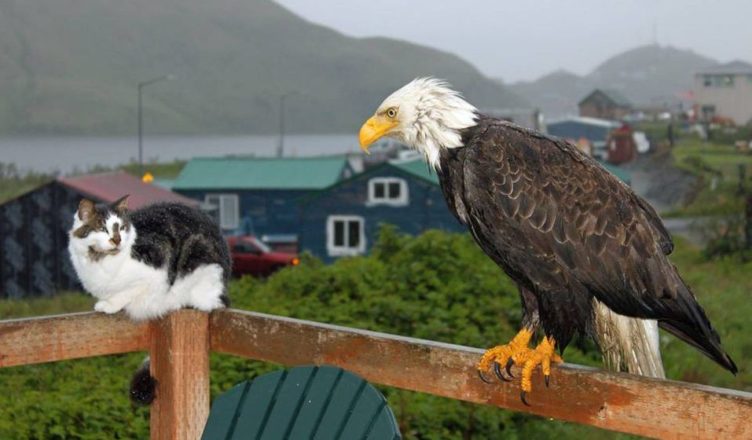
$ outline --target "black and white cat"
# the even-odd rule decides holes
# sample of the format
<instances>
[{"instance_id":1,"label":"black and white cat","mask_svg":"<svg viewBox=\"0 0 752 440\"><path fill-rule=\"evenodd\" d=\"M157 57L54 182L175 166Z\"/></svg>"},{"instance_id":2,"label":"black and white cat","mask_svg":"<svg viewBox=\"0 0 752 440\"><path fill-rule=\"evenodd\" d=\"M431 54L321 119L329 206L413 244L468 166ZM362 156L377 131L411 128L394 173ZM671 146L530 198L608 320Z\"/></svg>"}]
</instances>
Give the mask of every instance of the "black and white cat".
<instances>
[{"instance_id":1,"label":"black and white cat","mask_svg":"<svg viewBox=\"0 0 752 440\"><path fill-rule=\"evenodd\" d=\"M126 196L110 205L98 204L86 199L81 200L70 232L69 251L72 263L85 289L99 300L95 305L95 310L110 314L124 310L132 319L139 320L156 318L183 307L191 307L204 311L210 311L227 305L226 287L231 271L231 262L227 246L216 225L204 212L176 203L158 203L129 213Z\"/></svg>"}]
</instances>

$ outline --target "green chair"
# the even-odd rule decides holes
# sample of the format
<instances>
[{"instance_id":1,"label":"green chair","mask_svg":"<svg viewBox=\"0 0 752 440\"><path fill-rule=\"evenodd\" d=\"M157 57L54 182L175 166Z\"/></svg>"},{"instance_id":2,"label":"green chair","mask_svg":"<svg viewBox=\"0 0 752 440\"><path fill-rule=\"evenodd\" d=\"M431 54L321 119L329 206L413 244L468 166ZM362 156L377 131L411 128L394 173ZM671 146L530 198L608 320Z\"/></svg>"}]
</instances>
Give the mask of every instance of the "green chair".
<instances>
[{"instance_id":1,"label":"green chair","mask_svg":"<svg viewBox=\"0 0 752 440\"><path fill-rule=\"evenodd\" d=\"M324 440L344 439L393 440L402 438L393 413L381 393L361 378L338 367L326 366L301 366L287 370L277 371L260 376L251 381L242 382L215 399L202 438L203 440L276 439L311 439Z\"/></svg>"}]
</instances>

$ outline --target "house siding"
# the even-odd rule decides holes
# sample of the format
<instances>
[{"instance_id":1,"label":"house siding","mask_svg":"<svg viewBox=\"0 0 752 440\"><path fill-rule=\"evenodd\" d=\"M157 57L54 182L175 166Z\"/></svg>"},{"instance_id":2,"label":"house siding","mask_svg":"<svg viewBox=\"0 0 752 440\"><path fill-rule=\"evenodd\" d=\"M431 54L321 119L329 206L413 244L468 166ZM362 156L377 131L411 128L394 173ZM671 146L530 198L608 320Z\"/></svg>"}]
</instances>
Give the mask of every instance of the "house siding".
<instances>
[{"instance_id":1,"label":"house siding","mask_svg":"<svg viewBox=\"0 0 752 440\"><path fill-rule=\"evenodd\" d=\"M330 188L304 202L301 207L300 244L301 250L310 252L326 261L332 261L335 257L328 256L327 247L327 220L329 216L358 216L364 219L364 234L366 242L366 253L371 250L381 224L392 224L398 227L401 232L416 235L428 229L441 229L454 232L460 232L466 229L456 220L447 207L440 186L390 166L385 166L376 171L365 173ZM408 204L404 206L372 205L368 204L368 183L371 178L395 177L405 179L409 194Z\"/></svg>"},{"instance_id":2,"label":"house siding","mask_svg":"<svg viewBox=\"0 0 752 440\"><path fill-rule=\"evenodd\" d=\"M52 182L0 206L0 298L21 298L37 296L49 296L60 290L80 290L80 285L68 256L68 232L72 224L73 216L81 195L57 182Z\"/></svg>"},{"instance_id":3,"label":"house siding","mask_svg":"<svg viewBox=\"0 0 752 440\"><path fill-rule=\"evenodd\" d=\"M191 190L177 189L176 192L190 198L203 202L207 194L234 194L238 196L239 230L227 230L222 232L229 234L238 232L249 233L259 236L270 234L296 234L299 228L300 214L300 203L301 199L316 192L315 190L274 190L270 189L244 190L233 189Z\"/></svg>"},{"instance_id":4,"label":"house siding","mask_svg":"<svg viewBox=\"0 0 752 440\"><path fill-rule=\"evenodd\" d=\"M596 91L579 104L579 115L585 117L591 117L605 119L619 120L630 114L630 108L625 106L614 103L610 98L600 91Z\"/></svg>"}]
</instances>

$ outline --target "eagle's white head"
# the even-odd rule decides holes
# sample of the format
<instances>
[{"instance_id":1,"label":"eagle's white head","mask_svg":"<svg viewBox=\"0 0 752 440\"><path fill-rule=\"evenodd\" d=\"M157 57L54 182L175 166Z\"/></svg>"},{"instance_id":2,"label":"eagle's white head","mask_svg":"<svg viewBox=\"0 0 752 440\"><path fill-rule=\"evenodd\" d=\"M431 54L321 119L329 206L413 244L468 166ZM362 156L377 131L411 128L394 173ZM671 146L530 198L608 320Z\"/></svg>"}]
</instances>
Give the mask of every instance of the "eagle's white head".
<instances>
[{"instance_id":1,"label":"eagle's white head","mask_svg":"<svg viewBox=\"0 0 752 440\"><path fill-rule=\"evenodd\" d=\"M439 168L439 156L441 148L454 148L462 146L460 131L475 125L478 116L477 109L466 101L444 81L433 78L417 78L393 93L383 101L371 118L367 120L361 128L359 136L361 148L367 152L367 147L383 136L391 137L424 154L429 164L435 168Z\"/></svg>"}]
</instances>

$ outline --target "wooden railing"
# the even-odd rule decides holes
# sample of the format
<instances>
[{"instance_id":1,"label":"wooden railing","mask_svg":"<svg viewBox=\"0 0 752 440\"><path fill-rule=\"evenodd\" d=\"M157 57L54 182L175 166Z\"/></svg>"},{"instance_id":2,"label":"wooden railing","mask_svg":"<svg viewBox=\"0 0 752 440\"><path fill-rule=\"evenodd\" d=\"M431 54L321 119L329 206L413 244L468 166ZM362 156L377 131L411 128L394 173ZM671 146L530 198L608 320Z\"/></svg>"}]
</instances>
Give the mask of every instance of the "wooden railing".
<instances>
[{"instance_id":1,"label":"wooden railing","mask_svg":"<svg viewBox=\"0 0 752 440\"><path fill-rule=\"evenodd\" d=\"M518 384L514 382L489 385L479 380L474 367L483 350L473 348L231 309L206 314L184 309L152 323L133 323L124 317L89 313L0 321L0 367L7 367L137 351L149 351L152 358L152 374L158 379L157 398L151 408L151 439L196 439L200 436L209 411L209 351L225 353L288 365L309 364L332 364L349 370L375 383L590 425L602 428L652 437L669 438L752 438L752 393L743 392L675 381L658 380L565 364L554 370L550 388L546 389L538 372L533 379L534 390L529 408L520 401Z\"/></svg>"}]
</instances>

